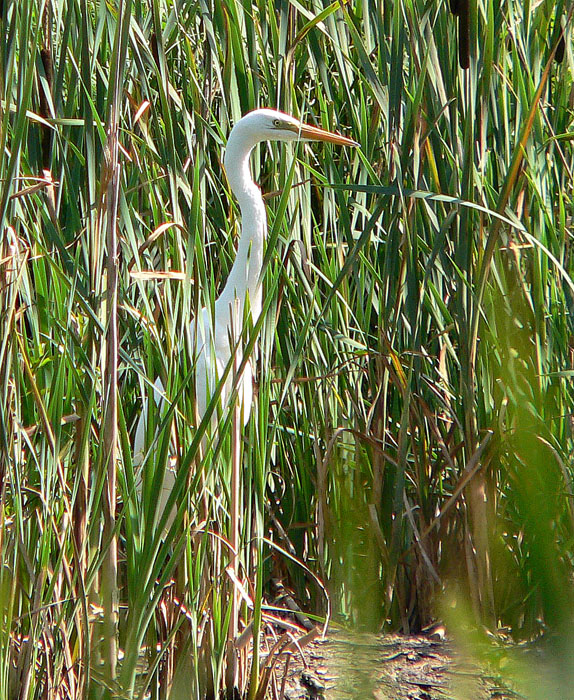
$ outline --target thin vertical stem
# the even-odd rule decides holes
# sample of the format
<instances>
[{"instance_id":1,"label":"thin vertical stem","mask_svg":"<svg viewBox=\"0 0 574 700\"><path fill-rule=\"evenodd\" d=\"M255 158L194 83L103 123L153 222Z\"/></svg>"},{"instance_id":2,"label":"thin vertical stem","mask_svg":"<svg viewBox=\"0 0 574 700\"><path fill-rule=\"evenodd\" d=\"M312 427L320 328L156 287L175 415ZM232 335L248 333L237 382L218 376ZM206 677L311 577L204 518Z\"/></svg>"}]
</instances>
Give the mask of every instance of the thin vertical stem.
<instances>
[{"instance_id":1,"label":"thin vertical stem","mask_svg":"<svg viewBox=\"0 0 574 700\"><path fill-rule=\"evenodd\" d=\"M232 430L232 471L231 494L231 534L232 556L231 565L236 575L238 575L239 561L239 502L240 480L240 456L241 438L240 417L241 407L237 401L233 409ZM232 612L230 628L230 637L235 639L238 631L238 598L236 586L233 586L232 607Z\"/></svg>"},{"instance_id":2,"label":"thin vertical stem","mask_svg":"<svg viewBox=\"0 0 574 700\"><path fill-rule=\"evenodd\" d=\"M104 613L103 640L103 657L105 677L110 683L115 680L117 659L118 592L117 585L117 541L115 533L118 444L117 404L118 364L118 339L117 316L118 292L118 248L117 225L120 181L119 148L119 122L122 82L127 46L126 38L131 2L118 1L118 19L114 47L114 68L109 92L107 141L104 156L102 186L105 190L106 238L106 312L105 357L103 370L104 404L103 444L106 463L106 481L104 495L104 542L109 543L102 571L102 598Z\"/></svg>"},{"instance_id":3,"label":"thin vertical stem","mask_svg":"<svg viewBox=\"0 0 574 700\"><path fill-rule=\"evenodd\" d=\"M118 349L117 316L117 284L118 278L117 263L117 217L119 181L117 108L112 107L110 117L104 166L107 177L106 200L106 323L104 373L104 400L105 414L103 432L104 453L106 462L106 485L104 495L104 541L110 544L103 567L102 590L104 613L104 664L108 680L114 680L116 669L117 582L117 543L115 535L117 456L117 379Z\"/></svg>"},{"instance_id":4,"label":"thin vertical stem","mask_svg":"<svg viewBox=\"0 0 574 700\"><path fill-rule=\"evenodd\" d=\"M240 392L233 406L232 425L231 478L231 530L230 534L231 554L230 568L236 577L238 575L239 561L239 502L240 480L241 428L241 415ZM231 617L228 630L227 667L227 689L229 697L233 697L233 688L237 686L237 662L235 644L238 632L238 608L239 604L237 587L234 580L232 580L231 597ZM239 365L239 355L236 348L233 360L233 386L237 386ZM231 321L231 337L235 339L235 330L233 326L233 319L239 314L232 314Z\"/></svg>"}]
</instances>

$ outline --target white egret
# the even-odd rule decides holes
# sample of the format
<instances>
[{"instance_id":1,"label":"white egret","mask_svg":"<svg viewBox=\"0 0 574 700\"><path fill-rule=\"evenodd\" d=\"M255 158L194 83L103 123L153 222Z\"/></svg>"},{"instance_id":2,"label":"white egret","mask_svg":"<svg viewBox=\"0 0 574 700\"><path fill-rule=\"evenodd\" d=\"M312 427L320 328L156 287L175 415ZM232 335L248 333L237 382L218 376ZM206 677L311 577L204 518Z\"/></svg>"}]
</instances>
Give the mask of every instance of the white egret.
<instances>
[{"instance_id":1,"label":"white egret","mask_svg":"<svg viewBox=\"0 0 574 700\"><path fill-rule=\"evenodd\" d=\"M218 381L223 375L242 334L247 299L252 320L255 324L262 311L262 282L261 277L264 247L267 233L267 220L264 202L260 189L252 179L249 162L251 152L258 143L265 141L322 141L345 146L358 146L356 142L337 133L332 133L304 123L289 115L272 109L258 109L243 116L231 130L224 156L224 167L230 187L239 204L242 223L236 257L223 290L215 302L213 317L210 310L203 308L193 323L196 403L199 417L203 416ZM238 396L243 414L243 423L247 422L251 410L253 374L251 363L247 362L238 385ZM146 414L145 407L136 430L134 450L136 461L141 461L143 454ZM221 391L220 399L223 409L227 406L233 383L233 373L229 372ZM156 382L155 398L158 403L164 390L161 382ZM239 347L237 361L242 362L242 352Z\"/></svg>"}]
</instances>

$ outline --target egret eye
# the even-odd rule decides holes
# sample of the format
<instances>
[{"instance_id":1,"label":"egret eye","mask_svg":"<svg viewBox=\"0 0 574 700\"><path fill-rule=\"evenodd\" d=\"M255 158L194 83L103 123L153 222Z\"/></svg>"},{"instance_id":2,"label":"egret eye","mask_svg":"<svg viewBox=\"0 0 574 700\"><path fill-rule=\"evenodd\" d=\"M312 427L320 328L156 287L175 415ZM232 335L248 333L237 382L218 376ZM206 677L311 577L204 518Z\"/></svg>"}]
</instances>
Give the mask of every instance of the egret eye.
<instances>
[{"instance_id":1,"label":"egret eye","mask_svg":"<svg viewBox=\"0 0 574 700\"><path fill-rule=\"evenodd\" d=\"M280 127L281 125L281 121L278 119L274 119L273 121L273 125L276 127Z\"/></svg>"}]
</instances>

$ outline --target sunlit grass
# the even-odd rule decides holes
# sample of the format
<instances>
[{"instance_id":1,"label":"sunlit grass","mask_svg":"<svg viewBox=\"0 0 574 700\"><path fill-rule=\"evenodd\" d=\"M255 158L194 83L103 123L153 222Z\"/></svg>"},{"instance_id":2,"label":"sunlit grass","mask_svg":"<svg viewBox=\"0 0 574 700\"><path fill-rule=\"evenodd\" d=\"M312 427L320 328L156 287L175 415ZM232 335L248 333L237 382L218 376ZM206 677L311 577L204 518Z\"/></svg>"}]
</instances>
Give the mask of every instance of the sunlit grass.
<instances>
[{"instance_id":1,"label":"sunlit grass","mask_svg":"<svg viewBox=\"0 0 574 700\"><path fill-rule=\"evenodd\" d=\"M216 442L203 441L195 417L189 330L198 309L212 304L232 264L240 219L220 165L227 133L244 111L270 105L355 138L362 148L344 153L324 145L260 146L253 157L253 172L267 197L270 228L265 284L268 295L260 327L246 329L246 342L259 345L256 405L242 439L240 582L258 604L272 574L292 586L303 608L321 617L327 614L326 596L308 570L325 582L334 619L352 627L417 631L433 619L446 581L468 602L472 623L509 627L517 639L530 639L551 628L567 639L572 619L572 256L572 27L569 3L471 2L471 69L458 68L455 25L447 3L210 3L132 0L129 24L119 25L117 2L4 0L0 5L0 234L0 439L0 547L0 697L41 697L49 686L73 697L93 697L105 689L122 697L163 697L179 663L193 698L223 685L232 578L226 573L229 557L230 459L234 445L229 416L221 416ZM118 435L118 641L122 654L115 679L102 664L102 571L110 543L102 515L109 474L103 427L108 377L102 351L107 328L104 163L110 105L116 100L120 118ZM145 460L133 465L133 438L142 403L159 375L167 392L162 410L149 414ZM171 500L176 516L156 512L158 487L173 458L178 475ZM119 93L114 93L110 72L123 41L127 51ZM242 626L261 617L243 601ZM566 29L561 62L559 49L561 25Z\"/></svg>"}]
</instances>

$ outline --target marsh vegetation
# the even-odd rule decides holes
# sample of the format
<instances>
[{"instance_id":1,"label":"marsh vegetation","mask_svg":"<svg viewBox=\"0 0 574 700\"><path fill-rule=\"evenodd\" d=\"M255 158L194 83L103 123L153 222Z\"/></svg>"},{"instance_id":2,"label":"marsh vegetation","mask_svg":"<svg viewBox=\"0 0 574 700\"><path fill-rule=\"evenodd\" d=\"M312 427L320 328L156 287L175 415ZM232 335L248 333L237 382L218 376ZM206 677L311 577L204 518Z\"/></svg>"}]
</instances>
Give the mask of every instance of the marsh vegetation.
<instances>
[{"instance_id":1,"label":"marsh vegetation","mask_svg":"<svg viewBox=\"0 0 574 700\"><path fill-rule=\"evenodd\" d=\"M401 0L382 2L155 0L3 0L0 4L0 549L0 698L164 697L178 668L185 670L184 697L212 696L224 685L231 596L239 595L239 634L250 630L238 661L241 688L268 680L269 659L258 641L269 638L270 580L282 581L309 615L354 629L414 632L445 615L453 625L506 630L518 641L555 634L554 653L566 684L572 682L573 402L573 181L574 65L571 2L470 2L470 68L459 68L457 22L446 3ZM270 228L265 265L264 315L243 334L248 350L256 345L256 404L239 438L231 414L220 416L215 440L195 417L188 329L199 308L212 305L233 262L239 215L220 164L227 133L244 112L268 105L356 139L362 147L345 153L326 145L261 145L252 159L253 173L266 196ZM232 455L241 460L240 567L228 570ZM133 438L142 403L159 375L167 398L161 410L149 412L145 458L134 467ZM178 473L169 505L177 513L157 512L157 491L168 468Z\"/></svg>"}]
</instances>

